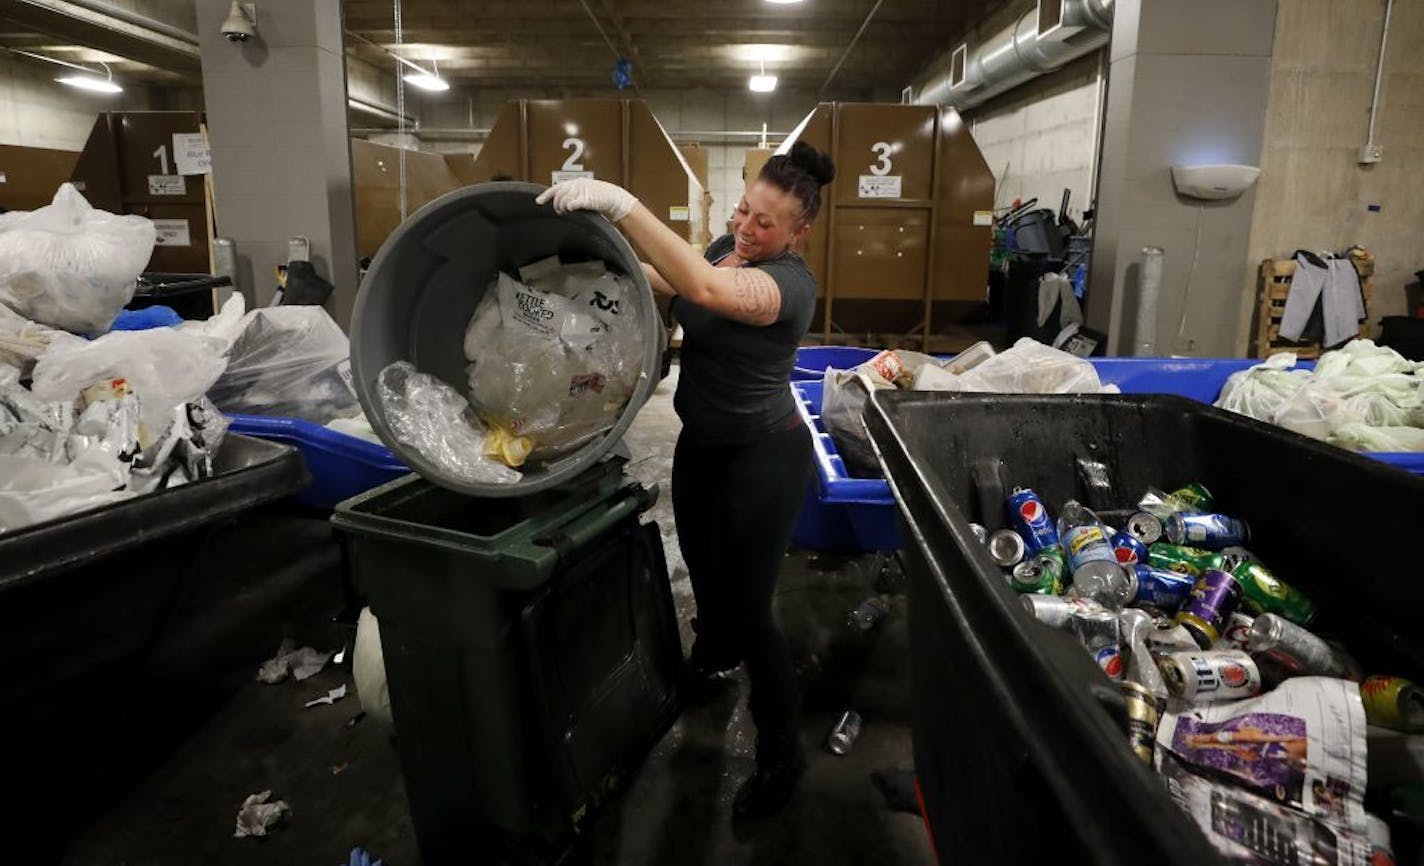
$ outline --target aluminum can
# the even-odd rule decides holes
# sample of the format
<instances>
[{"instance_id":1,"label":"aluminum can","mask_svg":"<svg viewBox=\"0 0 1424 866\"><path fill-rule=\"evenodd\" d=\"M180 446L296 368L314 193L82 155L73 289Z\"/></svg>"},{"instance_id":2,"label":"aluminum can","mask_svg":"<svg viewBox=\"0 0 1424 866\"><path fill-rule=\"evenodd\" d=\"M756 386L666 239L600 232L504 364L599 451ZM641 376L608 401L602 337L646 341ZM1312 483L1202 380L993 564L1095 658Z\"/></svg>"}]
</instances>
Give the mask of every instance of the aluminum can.
<instances>
[{"instance_id":1,"label":"aluminum can","mask_svg":"<svg viewBox=\"0 0 1424 866\"><path fill-rule=\"evenodd\" d=\"M1006 498L1006 507L1010 525L1024 540L1027 554L1031 555L1059 544L1059 538L1055 523L1041 499L1031 488L1017 488Z\"/></svg>"},{"instance_id":2,"label":"aluminum can","mask_svg":"<svg viewBox=\"0 0 1424 866\"><path fill-rule=\"evenodd\" d=\"M1249 653L1253 651L1250 641L1250 629L1254 621L1254 617L1237 611L1231 615L1223 627L1221 633L1221 637L1213 643L1212 650L1237 650Z\"/></svg>"},{"instance_id":3,"label":"aluminum can","mask_svg":"<svg viewBox=\"0 0 1424 866\"><path fill-rule=\"evenodd\" d=\"M1148 546L1126 531L1115 532L1112 538L1112 545L1117 562L1125 567L1130 567L1138 563L1147 563L1149 556Z\"/></svg>"},{"instance_id":4,"label":"aluminum can","mask_svg":"<svg viewBox=\"0 0 1424 866\"><path fill-rule=\"evenodd\" d=\"M1056 628L1063 628L1071 621L1074 614L1079 611L1098 612L1106 610L1102 605L1090 599L1033 594L1020 596L1020 603L1029 614L1043 624Z\"/></svg>"},{"instance_id":5,"label":"aluminum can","mask_svg":"<svg viewBox=\"0 0 1424 866\"><path fill-rule=\"evenodd\" d=\"M971 522L969 525L974 535L980 544L987 544L988 537L988 533L985 527L980 524Z\"/></svg>"},{"instance_id":6,"label":"aluminum can","mask_svg":"<svg viewBox=\"0 0 1424 866\"><path fill-rule=\"evenodd\" d=\"M1160 721L1160 714L1156 696L1146 687L1130 680L1120 684L1127 708L1127 721L1129 745L1134 753L1145 763L1150 765L1153 761L1157 728Z\"/></svg>"},{"instance_id":7,"label":"aluminum can","mask_svg":"<svg viewBox=\"0 0 1424 866\"><path fill-rule=\"evenodd\" d=\"M1041 551L1031 559L1042 568L1052 573L1060 588L1065 585L1068 579L1068 575L1065 555L1061 546L1054 546Z\"/></svg>"},{"instance_id":8,"label":"aluminum can","mask_svg":"<svg viewBox=\"0 0 1424 866\"><path fill-rule=\"evenodd\" d=\"M1237 700L1252 697L1262 692L1262 679L1258 666L1248 653L1233 650L1174 653L1162 656L1159 665L1168 689L1174 697L1199 703Z\"/></svg>"},{"instance_id":9,"label":"aluminum can","mask_svg":"<svg viewBox=\"0 0 1424 866\"><path fill-rule=\"evenodd\" d=\"M1191 483L1175 490L1167 495L1172 498L1187 504L1192 510L1200 512L1208 512L1212 510L1215 500L1205 486L1199 483Z\"/></svg>"},{"instance_id":10,"label":"aluminum can","mask_svg":"<svg viewBox=\"0 0 1424 866\"><path fill-rule=\"evenodd\" d=\"M1317 612L1313 603L1304 593L1274 576L1265 566L1258 562L1242 561L1230 571L1242 588L1242 605L1253 614L1268 613L1278 614L1299 625L1309 626L1313 621Z\"/></svg>"},{"instance_id":11,"label":"aluminum can","mask_svg":"<svg viewBox=\"0 0 1424 866\"><path fill-rule=\"evenodd\" d=\"M829 732L827 739L827 747L833 754L844 755L849 752L860 735L863 728L863 720L857 712L851 709L847 709L842 714Z\"/></svg>"},{"instance_id":12,"label":"aluminum can","mask_svg":"<svg viewBox=\"0 0 1424 866\"><path fill-rule=\"evenodd\" d=\"M1159 568L1140 563L1133 566L1137 579L1137 592L1134 601L1139 604L1147 604L1164 613L1172 613L1179 609L1190 593L1196 581L1191 575Z\"/></svg>"},{"instance_id":13,"label":"aluminum can","mask_svg":"<svg viewBox=\"0 0 1424 866\"><path fill-rule=\"evenodd\" d=\"M1124 661L1122 656L1118 615L1111 611L1106 610L1093 612L1078 612L1073 615L1068 626L1092 655L1098 665L1111 680L1120 681L1124 678Z\"/></svg>"},{"instance_id":14,"label":"aluminum can","mask_svg":"<svg viewBox=\"0 0 1424 866\"><path fill-rule=\"evenodd\" d=\"M1424 732L1424 691L1410 681L1402 678L1389 676L1372 676L1361 682L1360 691L1367 719L1370 724L1411 733Z\"/></svg>"},{"instance_id":15,"label":"aluminum can","mask_svg":"<svg viewBox=\"0 0 1424 866\"><path fill-rule=\"evenodd\" d=\"M1161 520L1151 513L1144 511L1139 511L1130 516L1126 523L1125 528L1128 533L1146 545L1150 545L1161 540L1163 536L1163 529Z\"/></svg>"},{"instance_id":16,"label":"aluminum can","mask_svg":"<svg viewBox=\"0 0 1424 866\"><path fill-rule=\"evenodd\" d=\"M1026 553L1024 539L1015 530L1005 529L996 531L989 536L988 547L991 556L998 565L1008 568L1015 565L1022 561Z\"/></svg>"},{"instance_id":17,"label":"aluminum can","mask_svg":"<svg viewBox=\"0 0 1424 866\"><path fill-rule=\"evenodd\" d=\"M1206 649L1221 636L1221 630L1238 605L1241 594L1241 587L1229 573L1210 569L1200 576L1176 616L1176 620L1189 631L1202 649Z\"/></svg>"},{"instance_id":18,"label":"aluminum can","mask_svg":"<svg viewBox=\"0 0 1424 866\"><path fill-rule=\"evenodd\" d=\"M1197 577L1208 568L1213 561L1211 552L1195 548L1162 542L1150 545L1147 563L1153 567L1182 573Z\"/></svg>"},{"instance_id":19,"label":"aluminum can","mask_svg":"<svg viewBox=\"0 0 1424 866\"><path fill-rule=\"evenodd\" d=\"M1254 654L1265 657L1278 666L1289 676L1322 676L1356 680L1360 677L1358 665L1352 657L1305 629L1276 614L1262 614L1254 620L1250 633L1250 641Z\"/></svg>"},{"instance_id":20,"label":"aluminum can","mask_svg":"<svg viewBox=\"0 0 1424 866\"><path fill-rule=\"evenodd\" d=\"M1225 547L1242 545L1249 541L1250 531L1246 522L1228 515L1187 512L1179 512L1170 516L1164 523L1164 534L1169 542L1180 545L1189 545L1209 550L1219 550Z\"/></svg>"},{"instance_id":21,"label":"aluminum can","mask_svg":"<svg viewBox=\"0 0 1424 866\"><path fill-rule=\"evenodd\" d=\"M1060 589L1056 575L1044 567L1037 556L1033 559L1024 561L1014 566L1010 579L1011 588L1020 593L1027 593L1057 595Z\"/></svg>"}]
</instances>

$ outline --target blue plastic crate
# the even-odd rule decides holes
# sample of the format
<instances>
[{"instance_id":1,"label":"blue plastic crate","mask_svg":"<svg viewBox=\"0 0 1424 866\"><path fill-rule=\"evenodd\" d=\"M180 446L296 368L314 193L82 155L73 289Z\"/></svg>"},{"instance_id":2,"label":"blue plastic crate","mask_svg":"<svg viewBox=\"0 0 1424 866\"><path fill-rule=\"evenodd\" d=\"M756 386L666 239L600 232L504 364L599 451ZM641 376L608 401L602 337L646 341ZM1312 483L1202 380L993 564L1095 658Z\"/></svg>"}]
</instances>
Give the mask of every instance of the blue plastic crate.
<instances>
[{"instance_id":1,"label":"blue plastic crate","mask_svg":"<svg viewBox=\"0 0 1424 866\"><path fill-rule=\"evenodd\" d=\"M888 485L883 479L852 478L820 419L823 385L820 373L811 381L795 381L791 383L804 422L812 432L816 466L793 535L793 543L803 549L845 553L900 549L894 501ZM1206 403L1214 403L1229 375L1261 362L1249 359L1091 358L1104 384L1114 384L1127 394L1165 393L1183 396ZM1424 475L1424 453L1373 453L1365 455L1418 475ZM1301 362L1300 366L1309 368L1314 362Z\"/></svg>"},{"instance_id":2,"label":"blue plastic crate","mask_svg":"<svg viewBox=\"0 0 1424 866\"><path fill-rule=\"evenodd\" d=\"M293 497L306 506L329 509L346 499L409 473L409 469L393 453L383 446L302 419L237 414L229 416L233 432L292 445L300 451L313 480Z\"/></svg>"}]
</instances>

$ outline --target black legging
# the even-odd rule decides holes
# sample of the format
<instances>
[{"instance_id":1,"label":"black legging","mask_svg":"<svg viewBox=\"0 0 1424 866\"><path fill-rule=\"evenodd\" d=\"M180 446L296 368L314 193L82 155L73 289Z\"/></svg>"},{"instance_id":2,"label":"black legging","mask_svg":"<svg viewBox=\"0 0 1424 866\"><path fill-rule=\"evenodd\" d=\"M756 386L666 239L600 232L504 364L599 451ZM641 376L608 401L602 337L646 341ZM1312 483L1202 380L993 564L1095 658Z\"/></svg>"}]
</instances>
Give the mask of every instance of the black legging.
<instances>
[{"instance_id":1,"label":"black legging","mask_svg":"<svg viewBox=\"0 0 1424 866\"><path fill-rule=\"evenodd\" d=\"M686 431L677 439L672 474L672 496L679 541L694 590L698 610L697 641L692 662L713 669L727 669L744 660L750 681L750 710L759 734L759 753L767 749L795 748L799 705L789 651L772 613L772 600L776 582L812 467L812 446L808 431L800 425L740 445L700 445Z\"/></svg>"}]
</instances>

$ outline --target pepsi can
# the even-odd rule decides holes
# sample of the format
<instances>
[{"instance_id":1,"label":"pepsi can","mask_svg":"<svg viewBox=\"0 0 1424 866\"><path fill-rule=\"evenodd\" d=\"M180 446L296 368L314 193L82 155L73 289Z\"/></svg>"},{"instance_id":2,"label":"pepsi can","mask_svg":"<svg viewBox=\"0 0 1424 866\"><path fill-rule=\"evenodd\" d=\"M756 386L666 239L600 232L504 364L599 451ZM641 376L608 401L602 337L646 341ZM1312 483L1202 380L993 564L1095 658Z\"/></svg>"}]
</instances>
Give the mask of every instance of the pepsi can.
<instances>
[{"instance_id":1,"label":"pepsi can","mask_svg":"<svg viewBox=\"0 0 1424 866\"><path fill-rule=\"evenodd\" d=\"M1017 488L1007 497L1006 502L1010 524L1024 540L1027 554L1031 556L1045 549L1059 544L1059 536L1053 520L1040 498L1031 488Z\"/></svg>"},{"instance_id":2,"label":"pepsi can","mask_svg":"<svg viewBox=\"0 0 1424 866\"><path fill-rule=\"evenodd\" d=\"M1115 556L1119 564L1128 567L1141 563L1146 563L1149 558L1149 549L1143 542L1127 532L1120 531L1115 533L1112 539L1112 545Z\"/></svg>"},{"instance_id":3,"label":"pepsi can","mask_svg":"<svg viewBox=\"0 0 1424 866\"><path fill-rule=\"evenodd\" d=\"M1134 600L1137 604L1147 604L1164 613L1171 613L1177 610L1187 598L1196 583L1196 578L1190 575L1154 567L1144 563L1138 563L1134 567L1138 582L1138 590Z\"/></svg>"},{"instance_id":4,"label":"pepsi can","mask_svg":"<svg viewBox=\"0 0 1424 866\"><path fill-rule=\"evenodd\" d=\"M1187 545L1213 551L1228 547L1244 545L1250 538L1249 528L1244 521L1226 515L1201 513L1179 513L1169 516L1164 523L1164 532L1169 542L1176 545Z\"/></svg>"}]
</instances>

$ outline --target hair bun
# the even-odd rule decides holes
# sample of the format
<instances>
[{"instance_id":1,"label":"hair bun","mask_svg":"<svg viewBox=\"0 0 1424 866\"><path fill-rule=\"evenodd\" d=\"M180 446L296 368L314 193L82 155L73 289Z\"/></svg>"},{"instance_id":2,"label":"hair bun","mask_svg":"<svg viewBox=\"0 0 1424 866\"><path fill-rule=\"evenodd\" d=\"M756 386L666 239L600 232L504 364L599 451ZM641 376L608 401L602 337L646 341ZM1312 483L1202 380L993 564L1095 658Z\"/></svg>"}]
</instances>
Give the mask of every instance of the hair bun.
<instances>
[{"instance_id":1,"label":"hair bun","mask_svg":"<svg viewBox=\"0 0 1424 866\"><path fill-rule=\"evenodd\" d=\"M788 155L791 162L808 174L823 186L832 182L836 173L832 159L827 155L804 141L797 141L793 145Z\"/></svg>"}]
</instances>

